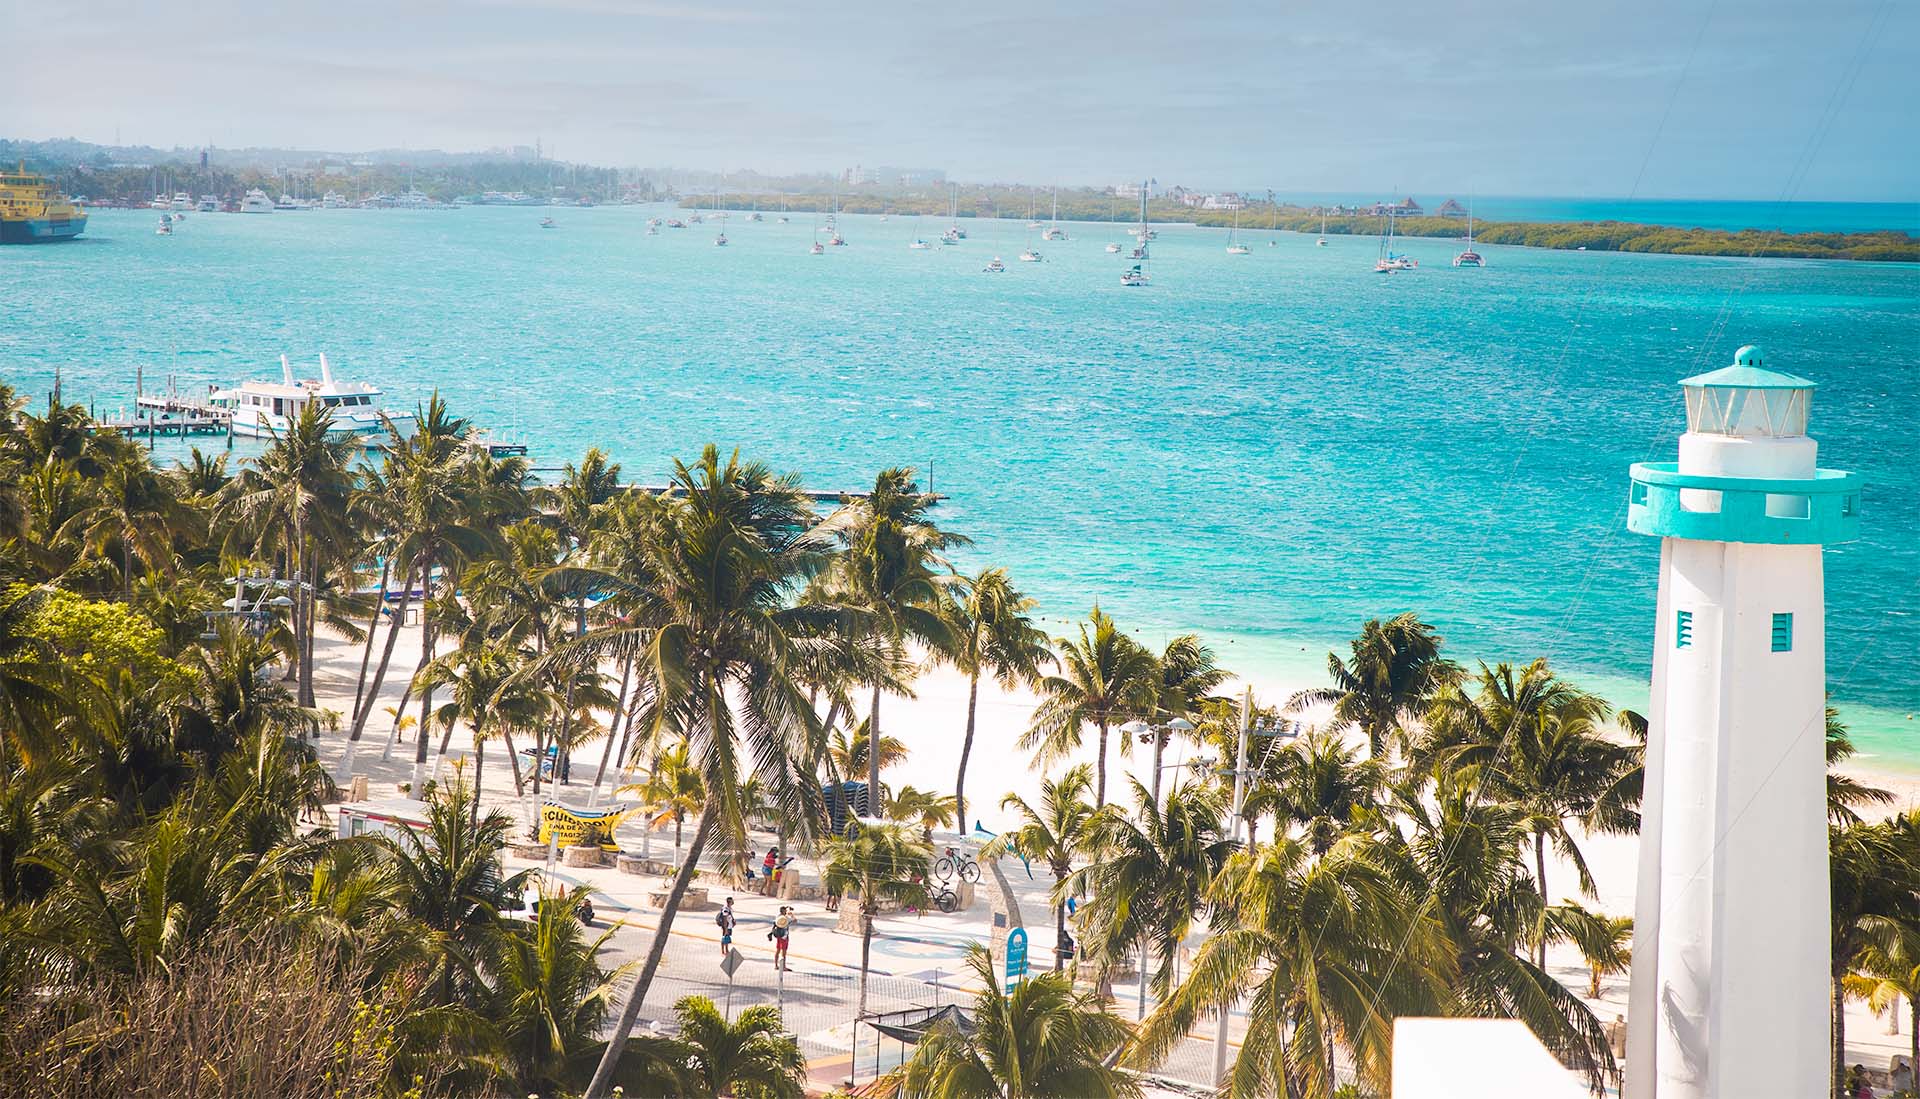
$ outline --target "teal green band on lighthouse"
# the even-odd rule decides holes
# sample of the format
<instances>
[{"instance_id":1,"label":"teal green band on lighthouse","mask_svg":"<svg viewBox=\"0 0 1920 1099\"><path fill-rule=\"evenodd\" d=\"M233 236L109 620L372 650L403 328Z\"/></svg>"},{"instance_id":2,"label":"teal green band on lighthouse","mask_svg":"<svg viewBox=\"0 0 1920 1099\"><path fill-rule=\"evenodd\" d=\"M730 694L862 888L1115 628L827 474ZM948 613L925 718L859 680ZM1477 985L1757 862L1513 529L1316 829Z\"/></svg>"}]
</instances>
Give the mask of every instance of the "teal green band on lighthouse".
<instances>
[{"instance_id":1,"label":"teal green band on lighthouse","mask_svg":"<svg viewBox=\"0 0 1920 1099\"><path fill-rule=\"evenodd\" d=\"M1852 472L1821 469L1810 479L1743 478L1679 473L1676 462L1634 464L1630 471L1631 485L1627 525L1631 531L1655 536L1736 543L1815 545L1848 542L1859 536L1861 476ZM1717 509L1708 510L1711 501L1697 501L1682 507L1682 489L1719 493Z\"/></svg>"}]
</instances>

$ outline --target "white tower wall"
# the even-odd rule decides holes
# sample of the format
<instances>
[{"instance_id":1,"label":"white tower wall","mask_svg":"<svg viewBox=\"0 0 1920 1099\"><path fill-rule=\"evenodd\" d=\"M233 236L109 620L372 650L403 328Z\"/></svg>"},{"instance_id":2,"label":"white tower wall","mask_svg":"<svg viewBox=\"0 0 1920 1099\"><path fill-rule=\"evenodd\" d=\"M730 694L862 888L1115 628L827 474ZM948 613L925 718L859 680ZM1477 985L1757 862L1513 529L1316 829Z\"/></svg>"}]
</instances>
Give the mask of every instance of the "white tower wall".
<instances>
[{"instance_id":1,"label":"white tower wall","mask_svg":"<svg viewBox=\"0 0 1920 1099\"><path fill-rule=\"evenodd\" d=\"M1848 475L1815 470L1816 443L1796 427L1786 434L1690 432L1681 438L1678 464L1636 467L1630 527L1662 536L1627 1052L1626 1099L1808 1099L1827 1092L1829 906L1824 749L1825 702L1823 537L1844 538L1856 523L1857 482ZM1756 391L1785 409L1782 390L1811 390L1811 383L1761 371L1758 350L1748 348L1733 369L1684 384Z\"/></svg>"}]
</instances>

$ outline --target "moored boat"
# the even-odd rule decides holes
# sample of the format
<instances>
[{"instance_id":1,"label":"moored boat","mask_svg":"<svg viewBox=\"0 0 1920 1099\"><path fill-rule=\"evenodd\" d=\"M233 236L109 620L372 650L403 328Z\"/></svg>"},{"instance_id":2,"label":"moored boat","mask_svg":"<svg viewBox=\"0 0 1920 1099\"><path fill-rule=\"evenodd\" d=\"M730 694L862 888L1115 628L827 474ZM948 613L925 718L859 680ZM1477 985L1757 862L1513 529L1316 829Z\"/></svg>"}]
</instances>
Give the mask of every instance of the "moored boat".
<instances>
[{"instance_id":1,"label":"moored boat","mask_svg":"<svg viewBox=\"0 0 1920 1099\"><path fill-rule=\"evenodd\" d=\"M319 356L321 379L296 379L286 355L281 357L282 381L249 380L234 387L213 391L208 403L228 410L234 436L272 439L284 435L308 404L317 403L331 410L330 436L372 447L392 437L388 428L406 438L415 426L415 413L381 408L379 401L383 391L368 383L336 381L325 354Z\"/></svg>"},{"instance_id":2,"label":"moored boat","mask_svg":"<svg viewBox=\"0 0 1920 1099\"><path fill-rule=\"evenodd\" d=\"M275 207L264 191L258 188L254 188L247 191L240 205L240 213L270 213L274 211Z\"/></svg>"},{"instance_id":3,"label":"moored boat","mask_svg":"<svg viewBox=\"0 0 1920 1099\"><path fill-rule=\"evenodd\" d=\"M69 240L84 232L88 217L84 211L59 192L44 177L25 171L23 160L12 173L0 174L0 244L41 243Z\"/></svg>"}]
</instances>

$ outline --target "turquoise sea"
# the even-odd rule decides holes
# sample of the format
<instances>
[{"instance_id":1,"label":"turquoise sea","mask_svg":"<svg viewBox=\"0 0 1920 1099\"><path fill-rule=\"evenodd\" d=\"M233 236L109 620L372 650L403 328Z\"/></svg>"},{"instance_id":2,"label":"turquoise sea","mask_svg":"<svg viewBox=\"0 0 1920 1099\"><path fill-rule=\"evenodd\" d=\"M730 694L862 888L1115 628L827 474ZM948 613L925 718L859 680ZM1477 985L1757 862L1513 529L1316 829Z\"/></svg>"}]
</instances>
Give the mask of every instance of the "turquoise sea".
<instances>
[{"instance_id":1,"label":"turquoise sea","mask_svg":"<svg viewBox=\"0 0 1920 1099\"><path fill-rule=\"evenodd\" d=\"M130 404L136 364L152 386L171 373L182 390L277 373L280 353L310 367L318 354L410 405L437 387L474 420L532 442L536 465L556 466L598 443L643 482L712 439L801 474L814 488L856 488L887 463L913 464L945 495L944 520L976 539L965 560L1006 563L1058 629L1097 599L1149 642L1195 627L1255 678L1298 677L1367 617L1415 608L1438 623L1458 655L1493 659L1547 656L1625 703L1643 703L1658 545L1624 530L1628 463L1671 456L1684 419L1677 379L1727 363L1740 343L1764 344L1771 362L1820 382L1813 420L1825 464L1866 474L1865 538L1828 553L1830 680L1873 764L1920 770L1920 548L1920 369L1920 267L1489 249L1486 270L1453 270L1448 242L1409 240L1417 273L1375 276L1373 240L1248 232L1252 256L1226 256L1223 231L1167 227L1153 247L1151 287L1124 289L1106 242L1132 243L1117 226L1077 225L1036 264L1014 259L1030 238L1023 222L974 222L962 247L908 250L940 223L846 217L848 247L809 257L810 221L726 224L731 247L714 248L712 224L645 237L646 208L193 214L173 237L156 237L148 212L99 211L79 243L0 250L0 378L41 395L61 370L67 395L107 411ZM994 254L1008 261L1004 275L980 270Z\"/></svg>"}]
</instances>

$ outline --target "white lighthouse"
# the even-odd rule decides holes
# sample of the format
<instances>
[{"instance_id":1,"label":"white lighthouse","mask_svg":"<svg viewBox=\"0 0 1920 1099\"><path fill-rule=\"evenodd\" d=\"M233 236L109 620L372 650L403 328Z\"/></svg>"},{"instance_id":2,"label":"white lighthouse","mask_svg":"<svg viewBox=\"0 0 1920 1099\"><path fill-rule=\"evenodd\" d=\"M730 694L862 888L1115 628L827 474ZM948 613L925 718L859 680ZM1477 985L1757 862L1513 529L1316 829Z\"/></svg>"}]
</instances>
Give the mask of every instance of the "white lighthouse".
<instances>
[{"instance_id":1,"label":"white lighthouse","mask_svg":"<svg viewBox=\"0 0 1920 1099\"><path fill-rule=\"evenodd\" d=\"M1816 442L1806 434L1813 382L1765 368L1759 348L1744 347L1733 365L1683 381L1688 422L1676 462L1632 466L1628 527L1662 538L1629 1014L1626 1099L1802 1099L1827 1092L1829 902L1824 767L1825 662L1822 545L1856 537L1861 483L1855 474L1816 468Z\"/></svg>"}]
</instances>

